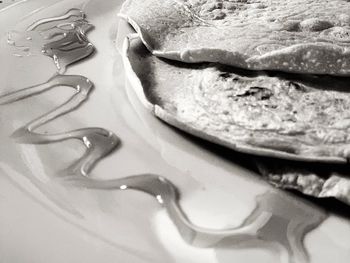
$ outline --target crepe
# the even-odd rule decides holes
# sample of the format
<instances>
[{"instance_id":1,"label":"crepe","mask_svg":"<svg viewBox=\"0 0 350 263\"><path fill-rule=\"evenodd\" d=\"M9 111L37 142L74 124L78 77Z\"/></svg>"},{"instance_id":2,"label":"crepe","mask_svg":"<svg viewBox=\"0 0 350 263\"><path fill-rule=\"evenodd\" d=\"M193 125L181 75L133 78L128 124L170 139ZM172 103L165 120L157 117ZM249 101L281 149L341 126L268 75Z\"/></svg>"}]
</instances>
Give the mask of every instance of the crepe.
<instances>
[{"instance_id":1,"label":"crepe","mask_svg":"<svg viewBox=\"0 0 350 263\"><path fill-rule=\"evenodd\" d=\"M326 76L296 75L277 73L255 72L224 66L212 63L196 64L187 64L158 58L152 55L144 46L136 34L126 41L124 60L127 72L137 93L145 105L152 110L154 114L166 122L192 134L208 140L242 152L297 160L335 162L341 163L347 162L350 155L350 94L348 78L338 78Z\"/></svg>"},{"instance_id":2,"label":"crepe","mask_svg":"<svg viewBox=\"0 0 350 263\"><path fill-rule=\"evenodd\" d=\"M192 63L197 62L217 62L242 68L258 70L277 70L289 72L340 75L350 76L350 0L344 0L293 0L287 1L275 0L132 0L126 0L119 14L129 21L141 37L145 45L154 55L176 60Z\"/></svg>"},{"instance_id":3,"label":"crepe","mask_svg":"<svg viewBox=\"0 0 350 263\"><path fill-rule=\"evenodd\" d=\"M330 165L311 163L313 164L307 164L298 162L282 161L277 162L274 160L258 160L257 163L259 171L265 178L269 182L273 185L280 188L296 190L301 192L304 194L319 198L333 197L349 205L350 205L350 186L349 167L346 165Z\"/></svg>"}]
</instances>

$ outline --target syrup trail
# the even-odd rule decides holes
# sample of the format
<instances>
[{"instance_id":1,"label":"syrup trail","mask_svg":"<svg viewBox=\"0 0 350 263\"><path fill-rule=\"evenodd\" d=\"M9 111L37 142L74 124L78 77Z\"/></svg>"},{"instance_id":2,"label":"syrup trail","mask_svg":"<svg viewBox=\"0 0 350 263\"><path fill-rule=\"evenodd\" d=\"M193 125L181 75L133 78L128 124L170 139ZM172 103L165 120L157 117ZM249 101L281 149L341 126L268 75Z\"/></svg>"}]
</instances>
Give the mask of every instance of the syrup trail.
<instances>
[{"instance_id":1,"label":"syrup trail","mask_svg":"<svg viewBox=\"0 0 350 263\"><path fill-rule=\"evenodd\" d=\"M8 32L7 40L8 44L14 46L15 50L14 55L19 56L26 56L43 54L52 58L60 74L64 73L69 65L90 56L94 51L94 46L87 40L86 33L94 27L85 19L85 15L80 9L69 9L64 15L56 17L42 19L34 23L27 28L25 32L12 31Z\"/></svg>"},{"instance_id":2,"label":"syrup trail","mask_svg":"<svg viewBox=\"0 0 350 263\"><path fill-rule=\"evenodd\" d=\"M305 234L320 224L326 215L310 205L299 202L289 197L275 193L267 193L257 197L257 206L240 227L231 229L219 230L212 230L197 226L190 221L179 205L179 193L176 187L164 177L150 174L144 174L111 180L98 180L88 177L89 173L97 161L115 149L119 142L118 136L102 128L86 128L62 133L48 134L42 134L35 131L38 127L79 107L87 98L93 87L92 83L86 78L82 76L74 76L57 74L44 83L0 96L0 104L12 103L44 92L51 89L63 86L71 87L74 91L72 97L66 102L15 131L12 136L17 142L35 144L52 143L72 139L77 139L83 142L86 147L86 153L66 171L68 175L65 179L68 183L76 186L97 189L124 190L132 190L141 191L154 197L160 205L164 207L185 241L195 246L204 247L219 247L223 244L232 248L240 244L255 244L260 242L267 245L271 250L279 251L282 262L308 262L307 254L303 246L303 239ZM84 34L92 27L85 19L84 13L77 9L71 9L65 14L61 16L39 20L28 27L26 32L10 32L8 36L8 43L14 47L16 55L25 56L35 54L42 54L52 57L60 73L64 72L67 66L88 56L93 53L94 48Z\"/></svg>"},{"instance_id":3,"label":"syrup trail","mask_svg":"<svg viewBox=\"0 0 350 263\"><path fill-rule=\"evenodd\" d=\"M192 245L200 247L220 247L221 243L228 247L233 248L239 245L262 244L266 245L273 250L280 253L281 262L308 262L308 256L303 244L303 240L305 235L320 224L325 219L325 214L310 205L299 202L290 197L278 194L274 192L268 192L257 197L257 206L246 219L241 226L232 229L216 230L208 229L194 225L187 217L179 205L179 194L177 188L168 180L161 176L149 174L142 174L113 180L98 180L78 175L68 178L69 183L82 187L97 189L120 190L132 190L141 191L154 197L158 203L164 207L185 241Z\"/></svg>"},{"instance_id":4,"label":"syrup trail","mask_svg":"<svg viewBox=\"0 0 350 263\"><path fill-rule=\"evenodd\" d=\"M0 99L0 105L15 102L41 93L57 87L67 86L73 88L75 92L73 96L66 102L46 114L39 117L20 128L11 135L18 143L40 144L57 142L72 139L77 139L83 142L87 149L83 157L80 158L78 162L69 168L67 172L75 174L78 170L82 175L86 175L96 163L100 159L112 151L116 147L119 142L118 137L111 132L101 128L84 128L62 133L48 134L43 134L35 132L36 129L48 122L77 108L87 99L89 94L94 85L86 78L81 76L67 75L56 75L46 82L42 84L34 86L1 96Z\"/></svg>"},{"instance_id":5,"label":"syrup trail","mask_svg":"<svg viewBox=\"0 0 350 263\"><path fill-rule=\"evenodd\" d=\"M91 168L95 165L97 161L112 151L118 145L119 141L118 137L111 132L101 128L85 128L62 133L50 134L42 134L35 132L35 129L54 119L67 113L79 107L87 98L94 85L86 78L82 76L70 76L57 74L44 83L6 94L0 97L0 105L15 102L41 93L51 89L66 86L74 89L74 95L66 102L48 113L41 116L15 131L12 136L17 142L37 144L50 143L72 139L77 139L83 142L86 148L86 153L81 157L77 163L68 168L68 173L76 173L77 168L81 174L86 175ZM95 47L87 40L86 33L93 26L85 19L85 15L80 9L70 9L64 14L60 16L42 19L35 22L28 27L25 32L12 31L8 33L8 37L7 42L14 47L14 55L21 56L39 55L43 54L52 58L59 72L63 73L68 65L70 65L87 57L93 53Z\"/></svg>"}]
</instances>

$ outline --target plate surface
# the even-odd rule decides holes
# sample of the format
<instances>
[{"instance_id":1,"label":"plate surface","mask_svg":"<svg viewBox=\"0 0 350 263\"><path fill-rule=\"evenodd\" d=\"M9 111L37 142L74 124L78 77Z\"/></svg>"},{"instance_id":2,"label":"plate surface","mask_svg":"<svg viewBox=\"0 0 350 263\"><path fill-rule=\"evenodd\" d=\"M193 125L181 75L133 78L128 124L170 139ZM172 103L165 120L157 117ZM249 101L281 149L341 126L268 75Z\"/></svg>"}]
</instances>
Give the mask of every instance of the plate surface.
<instances>
[{"instance_id":1,"label":"plate surface","mask_svg":"<svg viewBox=\"0 0 350 263\"><path fill-rule=\"evenodd\" d=\"M0 28L1 38L0 64L1 94L46 81L57 69L50 58L41 55L17 57L10 52L7 41L7 32L20 31L39 19L60 15L72 8L82 8L86 14L88 21L96 27L88 34L89 40L95 45L96 51L94 55L68 68L67 74L79 74L87 77L96 85L88 100L79 108L41 127L41 131L51 133L85 127L102 127L114 132L122 139L122 145L106 158L102 159L91 173L91 177L102 179L114 179L147 172L161 175L173 182L180 191L180 206L193 224L209 229L226 229L240 226L256 206L257 197L269 195L281 200L287 210L290 205L301 203L317 213L325 213L323 208L286 192L276 190L260 179L258 175L244 167L249 166L249 160L242 155L230 153L229 158L226 150L203 142L183 134L156 119L140 103L131 86L125 79L122 61L116 47L128 30L125 26L118 29L118 20L116 15L121 4L121 0L89 1L26 0L4 6L0 5ZM285 256L262 244L244 247L217 246L201 248L185 242L163 207L151 197L136 191L110 191L86 189L82 187L72 187L62 182L62 170L83 154L84 148L79 142L74 140L44 145L17 144L10 137L15 130L64 101L72 94L67 89L54 89L49 92L7 105L0 105L0 140L2 147L0 155L0 262L12 263L23 262L136 262L279 262L287 262ZM312 262L347 262L350 257L350 219L336 214L337 210L326 208L328 217L315 229L306 234L304 244Z\"/></svg>"}]
</instances>

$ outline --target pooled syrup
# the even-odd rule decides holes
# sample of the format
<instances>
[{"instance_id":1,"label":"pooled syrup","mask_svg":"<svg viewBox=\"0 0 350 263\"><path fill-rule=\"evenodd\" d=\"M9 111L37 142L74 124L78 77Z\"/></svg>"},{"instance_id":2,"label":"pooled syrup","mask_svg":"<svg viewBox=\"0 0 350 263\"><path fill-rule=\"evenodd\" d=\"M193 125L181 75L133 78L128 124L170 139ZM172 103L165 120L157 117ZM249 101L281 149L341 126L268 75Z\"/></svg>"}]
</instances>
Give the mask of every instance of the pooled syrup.
<instances>
[{"instance_id":1,"label":"pooled syrup","mask_svg":"<svg viewBox=\"0 0 350 263\"><path fill-rule=\"evenodd\" d=\"M209 229L195 225L188 218L179 203L180 195L179 191L174 184L164 177L151 174L140 174L119 179L105 180L98 180L90 177L89 174L96 162L114 150L119 143L119 138L113 133L102 128L85 128L61 133L47 134L37 133L36 129L55 119L76 109L86 100L94 85L86 77L75 75L62 75L66 68L73 63L79 61L93 53L94 48L85 35L91 26L85 19L84 13L77 9L72 9L61 16L42 19L29 26L25 32L9 32L7 42L15 48L14 55L25 56L42 54L51 57L56 65L58 73L46 82L0 96L0 104L13 103L44 92L51 89L63 86L71 87L75 92L69 100L47 113L37 118L14 132L12 136L18 143L39 144L51 143L73 139L79 140L86 146L86 153L76 162L66 170L68 176L64 178L69 184L79 187L98 189L121 190L136 190L152 196L167 212L185 241L194 246L209 248L217 248L224 245L233 249L239 244L256 244L260 242L264 244L273 251L278 251L282 262L307 262L308 258L303 243L304 236L323 221L324 214L308 204L299 202L290 197L271 192L258 196L256 208L252 212L240 226L232 229L217 230Z\"/></svg>"}]
</instances>

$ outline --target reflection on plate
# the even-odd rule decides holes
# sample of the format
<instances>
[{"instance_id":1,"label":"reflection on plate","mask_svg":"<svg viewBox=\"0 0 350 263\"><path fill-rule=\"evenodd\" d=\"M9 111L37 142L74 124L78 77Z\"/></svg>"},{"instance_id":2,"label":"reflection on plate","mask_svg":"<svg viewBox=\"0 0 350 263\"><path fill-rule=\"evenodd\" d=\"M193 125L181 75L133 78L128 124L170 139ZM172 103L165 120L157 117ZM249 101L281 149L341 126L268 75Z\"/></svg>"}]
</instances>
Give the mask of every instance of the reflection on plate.
<instances>
[{"instance_id":1,"label":"reflection on plate","mask_svg":"<svg viewBox=\"0 0 350 263\"><path fill-rule=\"evenodd\" d=\"M310 258L310 262L327 262L336 254L340 262L345 262L350 255L349 243L350 231L349 222L332 214L325 218L324 210L289 194L272 189L251 172L213 152L210 145L202 145L153 118L140 104L129 85L125 85L121 60L114 46L117 24L116 14L121 1L61 1L27 0L1 8L7 27L1 30L1 78L5 84L1 89L1 114L0 138L4 151L0 152L1 190L0 245L4 262L72 262L110 262L118 259L128 262L253 262L303 262ZM76 61L91 55L90 42L96 47L96 54L68 68L64 75L54 75L57 71L64 72L64 64L71 64L56 52L70 53L68 57ZM89 24L80 15L80 10L86 13L88 22L95 28L84 37ZM75 88L77 92L72 96L71 91L56 87L63 86ZM95 86L87 101L78 108L91 90L91 81ZM97 161L108 153L107 157L101 160L91 173L86 177ZM110 154L119 141L115 134L121 138L121 146ZM17 11L30 15L14 16ZM46 55L40 53L43 47L47 48ZM103 127L88 130L84 127ZM16 143L13 137L19 139L21 143ZM131 188L138 191L122 191ZM123 40L120 29L118 37ZM32 33L36 30L44 34ZM70 140L73 136L79 140Z\"/></svg>"}]
</instances>

